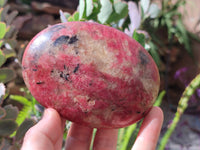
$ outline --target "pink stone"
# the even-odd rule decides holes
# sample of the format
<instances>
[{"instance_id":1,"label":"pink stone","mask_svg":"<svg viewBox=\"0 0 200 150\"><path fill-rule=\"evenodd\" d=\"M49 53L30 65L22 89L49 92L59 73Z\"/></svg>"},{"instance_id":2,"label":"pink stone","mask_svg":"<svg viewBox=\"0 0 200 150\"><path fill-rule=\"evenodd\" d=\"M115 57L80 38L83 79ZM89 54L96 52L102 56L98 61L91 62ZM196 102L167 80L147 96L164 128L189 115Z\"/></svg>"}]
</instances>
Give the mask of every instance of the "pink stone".
<instances>
[{"instance_id":1,"label":"pink stone","mask_svg":"<svg viewBox=\"0 0 200 150\"><path fill-rule=\"evenodd\" d=\"M46 107L51 107L57 110L61 116L73 122L90 127L101 128L119 128L127 126L136 122L142 118L151 108L157 96L160 82L159 73L156 65L151 57L145 49L137 42L122 32L116 29L107 26L89 22L68 22L51 26L37 34L29 44L25 51L22 64L23 66L23 75L25 83L37 101Z\"/></svg>"}]
</instances>

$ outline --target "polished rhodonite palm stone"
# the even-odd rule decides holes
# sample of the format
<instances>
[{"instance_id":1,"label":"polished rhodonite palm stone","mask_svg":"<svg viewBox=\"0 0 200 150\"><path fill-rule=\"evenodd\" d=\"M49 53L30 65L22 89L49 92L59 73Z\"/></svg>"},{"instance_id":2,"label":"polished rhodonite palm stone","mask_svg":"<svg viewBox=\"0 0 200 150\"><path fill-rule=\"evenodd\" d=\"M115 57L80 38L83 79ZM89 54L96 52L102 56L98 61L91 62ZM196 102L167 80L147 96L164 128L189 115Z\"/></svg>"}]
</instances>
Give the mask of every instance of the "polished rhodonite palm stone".
<instances>
[{"instance_id":1,"label":"polished rhodonite palm stone","mask_svg":"<svg viewBox=\"0 0 200 150\"><path fill-rule=\"evenodd\" d=\"M130 37L118 30L107 26L89 22L69 22L51 26L37 34L29 44L24 53L22 65L23 65L23 73L24 81L34 97L44 106L54 108L59 112L61 116L73 122L91 127L102 128L118 128L127 126L143 118L152 106L157 96L160 82L158 70L153 60L146 50L138 43Z\"/></svg>"}]
</instances>

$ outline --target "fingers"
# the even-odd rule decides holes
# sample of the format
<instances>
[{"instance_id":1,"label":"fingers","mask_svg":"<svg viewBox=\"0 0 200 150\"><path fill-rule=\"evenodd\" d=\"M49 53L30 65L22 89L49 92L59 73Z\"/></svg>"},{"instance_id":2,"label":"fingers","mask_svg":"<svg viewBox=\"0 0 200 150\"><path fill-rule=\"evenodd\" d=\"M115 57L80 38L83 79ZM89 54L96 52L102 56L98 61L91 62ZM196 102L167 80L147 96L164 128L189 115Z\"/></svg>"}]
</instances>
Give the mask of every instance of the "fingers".
<instances>
[{"instance_id":1,"label":"fingers","mask_svg":"<svg viewBox=\"0 0 200 150\"><path fill-rule=\"evenodd\" d=\"M66 150L89 150L92 136L93 130L92 128L81 126L77 124L73 123L72 123L71 127L70 127L68 135L67 134L66 147L65 145Z\"/></svg>"},{"instance_id":2,"label":"fingers","mask_svg":"<svg viewBox=\"0 0 200 150\"><path fill-rule=\"evenodd\" d=\"M160 134L161 126L162 128L163 118L163 114L162 110L158 107L153 107L146 117L144 119L141 127L137 138L133 147L132 150L155 150L156 148L157 142Z\"/></svg>"},{"instance_id":3,"label":"fingers","mask_svg":"<svg viewBox=\"0 0 200 150\"><path fill-rule=\"evenodd\" d=\"M116 129L98 129L96 133L95 140L94 138L93 150L116 150L117 144L118 130Z\"/></svg>"},{"instance_id":4,"label":"fingers","mask_svg":"<svg viewBox=\"0 0 200 150\"><path fill-rule=\"evenodd\" d=\"M61 149L62 143L64 126L65 122L54 109L48 108L50 109L46 109L43 117L41 121L33 127L26 133L23 144L21 150L43 150L47 149L50 150ZM162 110L158 107L153 107L152 109L144 119L134 146L131 150L154 150L156 147L161 128L163 120L163 114ZM92 136L93 128L84 127L73 123L69 131L66 142L66 150L87 150L89 149ZM118 129L98 129L95 137L94 141L93 150L116 150L118 133Z\"/></svg>"},{"instance_id":5,"label":"fingers","mask_svg":"<svg viewBox=\"0 0 200 150\"><path fill-rule=\"evenodd\" d=\"M42 120L37 123L36 125L29 129L25 136L23 144L21 150L47 150L45 149L52 150L57 150L61 149L62 145L63 135L64 126L65 122L54 109L50 108L49 108L45 110Z\"/></svg>"}]
</instances>

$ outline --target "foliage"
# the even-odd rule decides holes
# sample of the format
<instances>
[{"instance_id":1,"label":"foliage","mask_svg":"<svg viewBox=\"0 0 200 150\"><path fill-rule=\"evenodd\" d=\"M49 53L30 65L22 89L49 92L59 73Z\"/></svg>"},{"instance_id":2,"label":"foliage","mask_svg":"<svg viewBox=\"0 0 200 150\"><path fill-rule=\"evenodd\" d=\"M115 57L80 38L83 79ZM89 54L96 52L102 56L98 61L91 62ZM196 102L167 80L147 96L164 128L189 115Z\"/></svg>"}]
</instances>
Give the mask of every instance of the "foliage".
<instances>
[{"instance_id":1,"label":"foliage","mask_svg":"<svg viewBox=\"0 0 200 150\"><path fill-rule=\"evenodd\" d=\"M100 1L96 0L80 0L79 3L79 10L75 12L72 16L68 15L67 16L68 21L78 21L83 20L81 21L88 20L92 20L98 22L102 24L109 24L120 25L120 20L123 19L128 16L128 4L120 0L104 0Z\"/></svg>"},{"instance_id":2,"label":"foliage","mask_svg":"<svg viewBox=\"0 0 200 150\"><path fill-rule=\"evenodd\" d=\"M145 45L145 35L141 33L136 32L136 29L133 34L133 39L134 39L140 43L144 48Z\"/></svg>"},{"instance_id":3,"label":"foliage","mask_svg":"<svg viewBox=\"0 0 200 150\"><path fill-rule=\"evenodd\" d=\"M168 39L170 39L174 37L174 35L178 39L180 43L183 43L186 49L191 53L191 48L190 43L189 36L185 27L182 21L183 20L182 17L181 13L178 10L178 8L185 5L186 1L184 0L176 0L178 1L174 4L172 1L164 0L162 2L162 8L160 16L159 16L156 21L159 23L154 27L157 28L159 24L161 26L166 26L168 30Z\"/></svg>"},{"instance_id":4,"label":"foliage","mask_svg":"<svg viewBox=\"0 0 200 150\"><path fill-rule=\"evenodd\" d=\"M15 148L19 148L20 146L21 141L24 135L29 128L35 124L35 120L31 119L32 118L28 119L27 115L28 113L26 112L24 112L24 106L22 110L19 110L19 108L10 104L4 105L3 106L3 102L4 98L2 98L0 110L0 144L4 149ZM4 143L6 140L8 144L4 145ZM29 110L29 115L31 111L31 109L30 108ZM2 82L1 85L3 85ZM16 97L11 97L14 98ZM3 96L2 94L1 96Z\"/></svg>"},{"instance_id":5,"label":"foliage","mask_svg":"<svg viewBox=\"0 0 200 150\"><path fill-rule=\"evenodd\" d=\"M174 2L170 0L161 0L161 9L156 3L152 3L151 0L146 0L130 1L126 2L119 0L79 0L79 5L78 9L75 13L71 15L65 12L60 13L62 22L73 21L93 21L113 27L124 32L133 38L141 44L151 55L159 67L162 62L160 54L165 53L163 47L168 47L172 44L177 43L177 42L185 47L189 54L192 54L191 49L189 34L186 29L182 21L182 14L178 10L180 7L185 5L186 0L178 0ZM198 83L196 77L190 84L196 86L188 86L185 90L181 99L180 100L175 117L173 121L165 135L161 141L160 149L164 149L165 146L171 134L174 130L176 125L180 119L181 115L187 107L187 103L190 97L195 90ZM119 130L118 139L118 149L122 150L126 150L131 149L133 142L137 135L141 122ZM160 40L159 32L161 28L166 29L165 31L167 36L167 42ZM155 106L159 106L166 92L162 91L159 95L156 101Z\"/></svg>"},{"instance_id":6,"label":"foliage","mask_svg":"<svg viewBox=\"0 0 200 150\"><path fill-rule=\"evenodd\" d=\"M17 15L17 11L11 11L10 13L9 6L10 5L6 5L6 1L4 0L0 0L0 145L1 149L19 149L21 141L25 133L29 128L35 124L35 120L31 119L31 113L33 108L33 104L35 107L35 102L34 104L30 103L33 102L24 97L20 96L10 96L9 92L6 88L7 84L15 79L16 76L15 71L7 67L5 67L8 60L10 58L16 57L15 48L17 44L16 36L17 32L13 26L11 24L13 20ZM23 105L22 109L7 102L8 99L12 99L18 102Z\"/></svg>"},{"instance_id":7,"label":"foliage","mask_svg":"<svg viewBox=\"0 0 200 150\"><path fill-rule=\"evenodd\" d=\"M14 49L16 45L16 33L17 33L14 29L14 28L11 24L14 18L16 17L17 13L16 11L12 12L8 14L9 10L9 6L7 5L3 8L4 7L0 7L0 67L2 67L8 58L16 56ZM14 79L15 77L15 72L12 70L8 68L1 68L0 70L0 82L5 83L6 83ZM6 1L2 0L1 0L0 5L0 6L4 6Z\"/></svg>"},{"instance_id":8,"label":"foliage","mask_svg":"<svg viewBox=\"0 0 200 150\"><path fill-rule=\"evenodd\" d=\"M183 24L182 19L182 15L178 12L178 8L185 5L185 0L178 0L174 3L170 0L162 0L161 7L160 9L156 3L152 3L151 0L138 0L125 2L121 0L79 0L79 6L77 11L72 15L66 12L60 11L60 17L62 22L71 21L93 21L113 27L125 33L139 42L152 56L159 68L161 61L160 54L162 50L161 47L166 47L170 44L178 42L184 45L185 49L191 54L190 40L188 33ZM16 76L15 71L5 66L9 58L15 58L16 56L15 48L17 44L16 36L17 32L13 26L11 25L14 18L17 16L18 12L9 10L9 5L6 5L7 0L0 0L0 146L2 149L17 148L19 149L21 141L26 131L37 122L32 118L34 117L40 119L42 110L35 99L33 98L28 90L22 89L24 93L24 96L14 95L10 95L6 87L8 83L13 81ZM175 128L182 114L187 107L188 99L199 85L199 74L185 90L181 99L180 100L178 108L173 121L161 142L160 149L164 148L168 140ZM118 139L118 149L123 150L131 149L133 143L137 136L142 121L140 122L119 130ZM160 40L158 34L160 28L165 28L167 33L167 43ZM154 106L158 106L160 105L165 94L163 90L159 95ZM5 103L8 99L19 103L23 107L21 108ZM29 3L29 0L22 0L20 1Z\"/></svg>"},{"instance_id":9,"label":"foliage","mask_svg":"<svg viewBox=\"0 0 200 150\"><path fill-rule=\"evenodd\" d=\"M158 34L160 28L166 28L168 36L168 43L172 43L177 42L184 45L186 50L191 54L191 50L189 34L183 24L182 19L182 15L177 9L185 4L185 0L178 0L174 3L168 0L162 0L161 4L161 10L156 3L152 3L150 0L146 0L134 1L125 2L121 0L103 0L99 1L95 0L79 0L79 6L77 11L72 15L64 12L65 16L61 15L62 19L66 16L67 20L63 20L63 22L70 21L93 21L114 27L124 32L135 39L149 51L159 68L161 63L160 54L164 51L161 47L167 47L168 45L159 39L159 37L155 34ZM144 36L141 35L144 34Z\"/></svg>"},{"instance_id":10,"label":"foliage","mask_svg":"<svg viewBox=\"0 0 200 150\"><path fill-rule=\"evenodd\" d=\"M181 97L179 101L179 102L176 113L175 112L175 116L172 121L173 122L169 125L168 129L164 135L162 139L159 147L158 150L164 150L165 147L168 141L168 140L175 129L179 121L181 116L184 112L188 105L188 102L190 98L194 93L196 90L196 89L200 87L200 74L196 76L186 88Z\"/></svg>"},{"instance_id":11,"label":"foliage","mask_svg":"<svg viewBox=\"0 0 200 150\"><path fill-rule=\"evenodd\" d=\"M162 62L161 61L159 57L159 53L164 53L157 50L160 48L160 51L164 51L162 47L169 47L167 46L178 42L181 44L183 44L188 53L192 55L189 34L186 29L183 23L182 15L179 11L178 9L182 6L184 6L186 1L184 0L178 0L173 3L171 0L162 0L161 5L161 9L160 9L153 3L141 3L142 14L141 29L149 33L150 39L147 43L149 50L150 54L151 54L158 65ZM168 37L168 44L164 43L165 41L160 40L159 36L160 32L159 34L161 28L167 29L166 30ZM150 1L148 0L142 0L145 1ZM161 31L162 33L165 31ZM150 6L145 6L148 5Z\"/></svg>"}]
</instances>

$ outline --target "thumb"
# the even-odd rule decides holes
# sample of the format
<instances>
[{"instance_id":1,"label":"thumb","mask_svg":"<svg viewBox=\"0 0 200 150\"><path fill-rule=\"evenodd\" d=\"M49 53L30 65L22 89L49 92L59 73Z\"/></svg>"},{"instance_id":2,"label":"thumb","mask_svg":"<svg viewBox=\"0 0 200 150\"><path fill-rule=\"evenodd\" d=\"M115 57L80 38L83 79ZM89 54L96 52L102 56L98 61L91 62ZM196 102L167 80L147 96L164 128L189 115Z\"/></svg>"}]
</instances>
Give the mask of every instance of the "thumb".
<instances>
[{"instance_id":1,"label":"thumb","mask_svg":"<svg viewBox=\"0 0 200 150\"><path fill-rule=\"evenodd\" d=\"M51 108L47 108L45 111L43 116L41 120L34 126L28 130L24 138L24 141L21 150L48 150L57 150L61 149L62 145L63 135L64 126L65 122L60 116L57 112L57 111Z\"/></svg>"}]
</instances>

